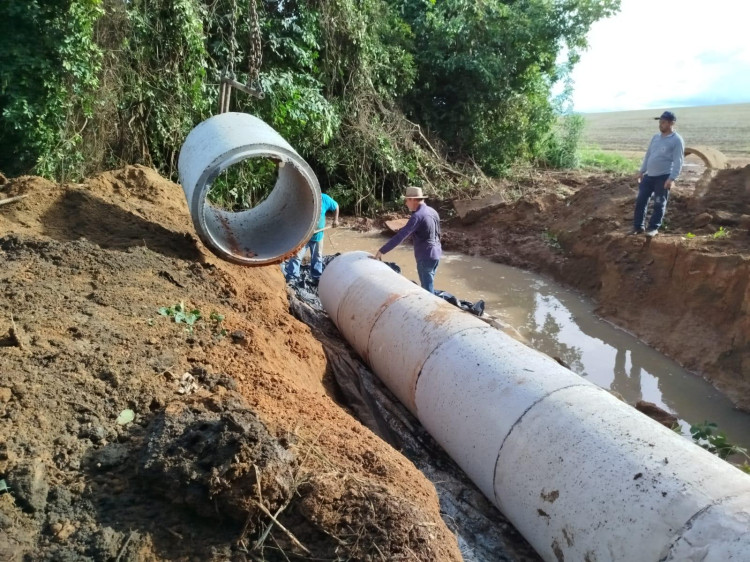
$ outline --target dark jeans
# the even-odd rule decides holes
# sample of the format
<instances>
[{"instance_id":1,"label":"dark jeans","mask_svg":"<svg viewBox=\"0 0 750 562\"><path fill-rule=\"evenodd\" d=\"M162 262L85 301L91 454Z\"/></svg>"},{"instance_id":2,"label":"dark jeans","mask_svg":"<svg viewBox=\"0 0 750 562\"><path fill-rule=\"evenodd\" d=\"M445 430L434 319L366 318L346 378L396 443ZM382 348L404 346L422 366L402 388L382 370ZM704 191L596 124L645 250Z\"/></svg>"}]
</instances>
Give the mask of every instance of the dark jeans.
<instances>
[{"instance_id":1,"label":"dark jeans","mask_svg":"<svg viewBox=\"0 0 750 562\"><path fill-rule=\"evenodd\" d=\"M417 269L421 286L430 293L434 294L434 281L435 273L439 263L439 260L432 260L428 259L426 260L417 260Z\"/></svg>"},{"instance_id":2,"label":"dark jeans","mask_svg":"<svg viewBox=\"0 0 750 562\"><path fill-rule=\"evenodd\" d=\"M633 226L635 230L644 228L646 209L650 198L653 194L653 208L652 213L647 230L658 230L662 223L663 218L666 212L667 203L669 196L669 191L664 188L665 183L669 176L669 175L652 176L644 175L639 186L639 191L636 203L634 217Z\"/></svg>"}]
</instances>

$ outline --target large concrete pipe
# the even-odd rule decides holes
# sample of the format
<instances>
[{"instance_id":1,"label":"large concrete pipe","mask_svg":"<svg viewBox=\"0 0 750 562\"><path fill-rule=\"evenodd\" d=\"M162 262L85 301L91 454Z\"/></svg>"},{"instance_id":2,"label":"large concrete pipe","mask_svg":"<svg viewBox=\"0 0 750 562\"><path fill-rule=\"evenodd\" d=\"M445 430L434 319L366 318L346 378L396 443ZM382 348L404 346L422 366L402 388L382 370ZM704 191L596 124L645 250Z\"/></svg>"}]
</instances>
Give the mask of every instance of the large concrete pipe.
<instances>
[{"instance_id":1,"label":"large concrete pipe","mask_svg":"<svg viewBox=\"0 0 750 562\"><path fill-rule=\"evenodd\" d=\"M247 265L263 265L278 263L299 249L311 236L320 216L321 195L317 178L309 166L277 132L261 120L248 114L230 112L214 116L201 123L189 133L181 149L178 164L180 182L183 187L194 226L200 238L208 248L224 259ZM252 209L236 212L229 211L212 206L206 198L212 184L222 171L248 158L268 158L284 164L278 168L278 176L272 191L266 199Z\"/></svg>"},{"instance_id":2,"label":"large concrete pipe","mask_svg":"<svg viewBox=\"0 0 750 562\"><path fill-rule=\"evenodd\" d=\"M750 559L750 476L654 421L559 364L425 291L361 251L338 256L325 269L319 287L321 301L336 325L378 375L494 504L503 512L546 561L721 561Z\"/></svg>"}]
</instances>

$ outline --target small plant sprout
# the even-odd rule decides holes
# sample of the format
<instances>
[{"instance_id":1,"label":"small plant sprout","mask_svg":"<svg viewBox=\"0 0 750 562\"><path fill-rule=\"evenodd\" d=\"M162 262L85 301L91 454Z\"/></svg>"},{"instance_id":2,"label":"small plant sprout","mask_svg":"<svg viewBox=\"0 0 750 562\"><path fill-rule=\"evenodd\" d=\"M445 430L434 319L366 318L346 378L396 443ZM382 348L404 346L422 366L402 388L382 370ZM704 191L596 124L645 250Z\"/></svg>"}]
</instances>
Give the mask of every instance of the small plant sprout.
<instances>
[{"instance_id":1,"label":"small plant sprout","mask_svg":"<svg viewBox=\"0 0 750 562\"><path fill-rule=\"evenodd\" d=\"M215 336L222 337L229 332L221 327L224 320L225 316L213 310L206 321L200 310L196 308L189 310L183 301L171 307L162 307L157 310L159 314L173 319L175 323L182 324L186 324L186 331L192 334L196 324L199 320L203 320L209 323L211 331ZM203 324L197 326L202 329L208 328Z\"/></svg>"},{"instance_id":2,"label":"small plant sprout","mask_svg":"<svg viewBox=\"0 0 750 562\"><path fill-rule=\"evenodd\" d=\"M188 311L185 306L184 301L182 301L172 307L162 307L157 311L160 315L173 318L176 323L182 323L187 324L189 332L192 332L193 326L202 316L200 310L196 309Z\"/></svg>"},{"instance_id":3,"label":"small plant sprout","mask_svg":"<svg viewBox=\"0 0 750 562\"><path fill-rule=\"evenodd\" d=\"M713 238L716 239L724 238L729 236L729 230L724 229L724 227L720 226L718 231L713 234Z\"/></svg>"},{"instance_id":4,"label":"small plant sprout","mask_svg":"<svg viewBox=\"0 0 750 562\"><path fill-rule=\"evenodd\" d=\"M210 321L212 322L214 334L219 337L223 337L227 335L228 331L221 327L221 323L225 320L225 316L220 314L216 311L212 311L209 317Z\"/></svg>"},{"instance_id":5,"label":"small plant sprout","mask_svg":"<svg viewBox=\"0 0 750 562\"><path fill-rule=\"evenodd\" d=\"M548 230L546 230L542 233L542 237L546 244L553 248L557 250L563 250L558 238L557 234Z\"/></svg>"},{"instance_id":6,"label":"small plant sprout","mask_svg":"<svg viewBox=\"0 0 750 562\"><path fill-rule=\"evenodd\" d=\"M690 239L691 239L696 237L696 235L690 232L688 232L685 236L685 238Z\"/></svg>"}]
</instances>

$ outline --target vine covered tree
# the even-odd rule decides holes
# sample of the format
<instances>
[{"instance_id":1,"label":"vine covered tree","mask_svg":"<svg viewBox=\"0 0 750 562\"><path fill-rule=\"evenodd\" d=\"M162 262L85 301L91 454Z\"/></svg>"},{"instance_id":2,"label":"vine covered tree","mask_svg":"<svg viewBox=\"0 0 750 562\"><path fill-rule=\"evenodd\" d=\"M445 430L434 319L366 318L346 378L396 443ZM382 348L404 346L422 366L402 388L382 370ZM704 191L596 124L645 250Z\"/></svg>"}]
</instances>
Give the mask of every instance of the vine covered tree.
<instances>
[{"instance_id":1,"label":"vine covered tree","mask_svg":"<svg viewBox=\"0 0 750 562\"><path fill-rule=\"evenodd\" d=\"M321 181L349 209L361 213L388 204L407 182L421 184L431 193L445 195L473 192L516 162L540 160L557 119L549 91L576 61L592 23L617 11L618 0L7 0L0 7L0 169L9 174L35 173L60 180L76 179L89 173L129 163L144 163L175 179L178 150L189 130L217 110L220 78L227 73L242 82L255 80L266 94L262 100L240 94L233 96L232 110L254 113L276 128L313 166ZM567 140L554 146L570 152L576 128Z\"/></svg>"}]
</instances>

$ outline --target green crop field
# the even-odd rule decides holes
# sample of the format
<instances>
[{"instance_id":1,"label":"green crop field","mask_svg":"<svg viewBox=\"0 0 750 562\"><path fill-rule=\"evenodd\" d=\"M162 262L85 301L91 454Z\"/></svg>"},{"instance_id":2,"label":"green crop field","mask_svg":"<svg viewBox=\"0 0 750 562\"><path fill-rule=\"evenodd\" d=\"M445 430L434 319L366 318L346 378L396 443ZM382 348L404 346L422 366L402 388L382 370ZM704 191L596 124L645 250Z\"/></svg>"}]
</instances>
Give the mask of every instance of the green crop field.
<instances>
[{"instance_id":1,"label":"green crop field","mask_svg":"<svg viewBox=\"0 0 750 562\"><path fill-rule=\"evenodd\" d=\"M683 137L687 146L710 146L716 148L732 159L750 159L750 103L740 104L677 108L662 108L674 111L677 116L677 130ZM583 145L597 147L603 150L620 152L628 154L638 153L643 154L652 135L658 132L658 122L652 119L660 114L662 110L638 110L619 112L582 114L586 122L583 137Z\"/></svg>"}]
</instances>

